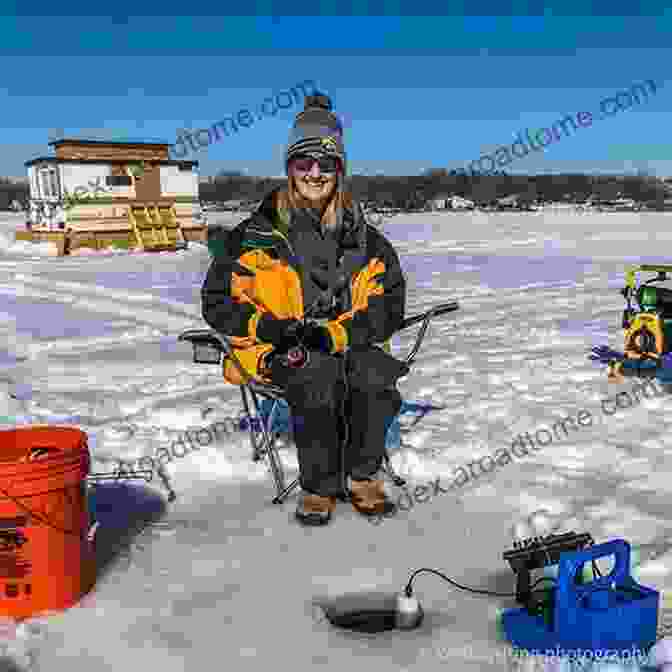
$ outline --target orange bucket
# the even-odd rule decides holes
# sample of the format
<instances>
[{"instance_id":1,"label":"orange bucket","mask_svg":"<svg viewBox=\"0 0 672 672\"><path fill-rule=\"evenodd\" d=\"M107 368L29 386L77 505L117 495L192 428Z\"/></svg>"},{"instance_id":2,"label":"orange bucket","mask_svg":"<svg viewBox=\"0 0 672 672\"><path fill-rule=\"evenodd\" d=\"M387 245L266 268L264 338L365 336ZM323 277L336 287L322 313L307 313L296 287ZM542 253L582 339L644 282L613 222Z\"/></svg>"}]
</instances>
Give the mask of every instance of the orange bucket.
<instances>
[{"instance_id":1,"label":"orange bucket","mask_svg":"<svg viewBox=\"0 0 672 672\"><path fill-rule=\"evenodd\" d=\"M0 615L18 619L41 613L65 609L74 605L91 589L95 580L95 558L87 534L89 523L86 494L86 478L91 467L86 434L79 429L67 427L29 426L0 432Z\"/></svg>"}]
</instances>

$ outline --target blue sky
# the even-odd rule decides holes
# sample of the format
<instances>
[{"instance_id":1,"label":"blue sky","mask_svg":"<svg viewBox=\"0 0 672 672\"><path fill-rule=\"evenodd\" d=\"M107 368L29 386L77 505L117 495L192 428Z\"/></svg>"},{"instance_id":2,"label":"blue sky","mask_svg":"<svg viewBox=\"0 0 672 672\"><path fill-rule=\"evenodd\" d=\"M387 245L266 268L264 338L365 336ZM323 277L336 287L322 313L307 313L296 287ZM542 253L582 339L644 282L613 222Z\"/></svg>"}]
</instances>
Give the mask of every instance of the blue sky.
<instances>
[{"instance_id":1,"label":"blue sky","mask_svg":"<svg viewBox=\"0 0 672 672\"><path fill-rule=\"evenodd\" d=\"M351 173L411 175L432 167L459 168L514 141L518 132L550 126L568 114L597 111L600 101L647 79L656 82L658 92L647 100L512 163L506 170L511 173L578 171L623 173L641 170L672 176L672 141L670 137L672 90L672 10L647 10L648 16L576 16L566 3L564 16L549 10L538 16L268 16L112 17L108 16L20 17L0 16L0 60L4 74L0 83L0 175L23 176L25 160L52 153L47 143L56 135L175 140L177 128L206 128L244 108L256 111L264 100L309 79L330 95L346 122L345 139ZM298 106L294 104L184 158L198 159L202 176L236 168L257 175L283 175L283 150Z\"/></svg>"}]
</instances>

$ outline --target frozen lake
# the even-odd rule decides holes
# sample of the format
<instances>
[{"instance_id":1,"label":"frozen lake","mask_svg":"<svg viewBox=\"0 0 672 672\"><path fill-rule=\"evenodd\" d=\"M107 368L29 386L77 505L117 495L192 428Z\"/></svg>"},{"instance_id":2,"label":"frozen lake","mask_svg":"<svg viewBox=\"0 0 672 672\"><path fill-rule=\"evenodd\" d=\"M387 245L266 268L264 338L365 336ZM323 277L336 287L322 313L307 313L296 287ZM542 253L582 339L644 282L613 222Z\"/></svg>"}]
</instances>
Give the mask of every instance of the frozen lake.
<instances>
[{"instance_id":1,"label":"frozen lake","mask_svg":"<svg viewBox=\"0 0 672 672\"><path fill-rule=\"evenodd\" d=\"M598 542L621 536L642 550L638 580L660 590L672 590L672 526L669 515L672 463L668 394L660 394L610 416L600 412L600 401L630 387L609 386L604 370L586 359L591 344L622 346L620 289L626 263L664 261L661 242L672 241L670 214L498 214L398 215L383 228L398 249L408 281L408 315L457 297L462 309L433 323L411 375L400 384L405 399L428 401L444 409L428 414L405 438L392 463L415 487L437 478L450 482L460 466L511 445L515 437L587 408L594 417L593 425L462 487L458 494L435 496L375 528L340 504L333 525L319 530L302 530L293 522L294 497L279 508L270 504L273 484L263 464L252 464L247 438L239 435L195 452L166 466L178 499L165 507L162 519L134 540L130 553L115 553L83 606L0 633L7 657L24 670L160 669L164 672L210 667L217 660L233 670L259 670L286 664L298 670L365 668L373 672L394 670L514 670L496 630L497 615L513 601L464 594L434 577L422 577L416 588L428 618L419 631L374 639L344 635L315 620L311 602L318 596L372 590L397 592L417 566L435 567L462 584L500 592L514 589L514 576L500 555L512 545L510 526L541 510L555 529L590 532ZM0 222L1 404L0 414L18 416L20 422L74 422L88 433L96 471L104 470L113 456L134 460L172 442L183 429L200 427L241 410L238 390L223 383L218 367L192 364L190 346L175 343L182 329L205 326L200 313L200 285L210 262L207 247L196 243L180 254L105 254L54 259L45 245L13 244L12 231L19 217L4 214ZM151 511L164 492L144 485L135 512ZM405 352L416 332L397 336L394 350ZM290 470L297 466L293 447L281 451Z\"/></svg>"}]
</instances>

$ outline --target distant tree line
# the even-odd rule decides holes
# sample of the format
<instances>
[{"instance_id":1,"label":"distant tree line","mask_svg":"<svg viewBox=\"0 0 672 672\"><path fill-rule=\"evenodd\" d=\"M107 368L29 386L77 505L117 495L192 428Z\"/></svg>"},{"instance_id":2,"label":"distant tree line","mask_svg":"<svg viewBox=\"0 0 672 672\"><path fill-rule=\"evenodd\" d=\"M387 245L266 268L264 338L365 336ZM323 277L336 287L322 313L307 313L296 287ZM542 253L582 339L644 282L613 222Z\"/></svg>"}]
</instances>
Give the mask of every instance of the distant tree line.
<instances>
[{"instance_id":1,"label":"distant tree line","mask_svg":"<svg viewBox=\"0 0 672 672\"><path fill-rule=\"evenodd\" d=\"M662 205L663 201L672 196L672 181L664 183L659 179L642 173L630 176L570 174L550 175L506 175L474 176L450 174L446 169L433 169L419 176L381 176L353 175L346 180L348 188L359 201L385 207L405 209L420 209L429 201L443 194L457 195L474 201L479 205L486 205L506 196L517 194L521 203L530 202L575 202L597 197L602 200L613 200L619 197L632 199L638 202ZM199 184L200 201L219 202L235 200L246 201L259 201L272 190L285 184L286 180L282 178L258 177L248 176L236 171L226 171L219 174L213 181ZM5 178L0 178L0 210L8 210L13 200L26 204L30 198L28 184L16 184Z\"/></svg>"},{"instance_id":2,"label":"distant tree line","mask_svg":"<svg viewBox=\"0 0 672 672\"><path fill-rule=\"evenodd\" d=\"M596 198L600 200L613 200L617 198L629 198L642 203L661 203L672 194L672 181L665 184L659 179L642 173L632 176L570 174L550 175L506 175L474 176L450 174L446 169L434 169L418 176L375 176L353 175L347 179L348 188L358 200L384 207L411 209L421 208L429 201L443 194L458 195L482 205L490 204L503 197L516 194L521 202L573 202ZM234 200L253 201L262 199L269 191L284 184L283 178L259 178L229 171L219 175L210 183L202 183L199 190L201 200L215 202Z\"/></svg>"}]
</instances>

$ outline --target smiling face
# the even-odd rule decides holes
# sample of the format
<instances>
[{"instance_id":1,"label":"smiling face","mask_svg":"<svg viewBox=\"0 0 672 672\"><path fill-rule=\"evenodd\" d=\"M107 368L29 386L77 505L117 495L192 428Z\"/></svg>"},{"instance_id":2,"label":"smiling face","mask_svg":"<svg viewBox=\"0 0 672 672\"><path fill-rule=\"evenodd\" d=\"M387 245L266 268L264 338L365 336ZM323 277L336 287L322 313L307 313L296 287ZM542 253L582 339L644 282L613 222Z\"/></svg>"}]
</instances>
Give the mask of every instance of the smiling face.
<instances>
[{"instance_id":1,"label":"smiling face","mask_svg":"<svg viewBox=\"0 0 672 672\"><path fill-rule=\"evenodd\" d=\"M331 197L336 189L337 183L337 173L333 166L326 166L331 172L324 172L321 168L319 162L308 157L300 157L289 162L288 173L302 198L318 206L327 202Z\"/></svg>"}]
</instances>

